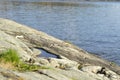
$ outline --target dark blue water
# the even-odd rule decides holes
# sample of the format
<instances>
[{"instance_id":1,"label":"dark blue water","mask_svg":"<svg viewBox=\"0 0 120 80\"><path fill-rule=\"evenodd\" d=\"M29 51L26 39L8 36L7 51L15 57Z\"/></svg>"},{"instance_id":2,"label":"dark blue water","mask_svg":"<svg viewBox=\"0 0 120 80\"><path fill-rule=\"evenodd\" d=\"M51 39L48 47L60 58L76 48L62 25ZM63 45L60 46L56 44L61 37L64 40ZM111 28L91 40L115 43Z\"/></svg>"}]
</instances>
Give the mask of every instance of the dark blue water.
<instances>
[{"instance_id":1,"label":"dark blue water","mask_svg":"<svg viewBox=\"0 0 120 80\"><path fill-rule=\"evenodd\" d=\"M32 27L38 30L44 31L45 32L51 35L63 40L67 40L88 51L89 52L99 55L104 58L115 62L119 64L120 64L120 3L118 2L85 2L73 4L53 3L46 3L48 4L37 2L30 2L14 1L16 2L9 1L9 2L2 0L4 1L0 1L0 17L5 18L11 19L18 22Z\"/></svg>"}]
</instances>

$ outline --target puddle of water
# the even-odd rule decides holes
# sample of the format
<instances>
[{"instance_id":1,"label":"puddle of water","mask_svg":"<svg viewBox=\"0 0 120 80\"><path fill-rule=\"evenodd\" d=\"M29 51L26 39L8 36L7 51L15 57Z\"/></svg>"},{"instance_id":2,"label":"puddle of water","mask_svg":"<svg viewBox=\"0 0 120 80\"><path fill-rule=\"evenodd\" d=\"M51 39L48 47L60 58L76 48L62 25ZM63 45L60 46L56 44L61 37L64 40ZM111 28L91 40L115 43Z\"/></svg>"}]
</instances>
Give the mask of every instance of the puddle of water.
<instances>
[{"instance_id":1,"label":"puddle of water","mask_svg":"<svg viewBox=\"0 0 120 80\"><path fill-rule=\"evenodd\" d=\"M41 53L39 56L40 57L50 58L50 57L54 58L58 58L58 56L54 54L52 54L42 49L40 49Z\"/></svg>"}]
</instances>

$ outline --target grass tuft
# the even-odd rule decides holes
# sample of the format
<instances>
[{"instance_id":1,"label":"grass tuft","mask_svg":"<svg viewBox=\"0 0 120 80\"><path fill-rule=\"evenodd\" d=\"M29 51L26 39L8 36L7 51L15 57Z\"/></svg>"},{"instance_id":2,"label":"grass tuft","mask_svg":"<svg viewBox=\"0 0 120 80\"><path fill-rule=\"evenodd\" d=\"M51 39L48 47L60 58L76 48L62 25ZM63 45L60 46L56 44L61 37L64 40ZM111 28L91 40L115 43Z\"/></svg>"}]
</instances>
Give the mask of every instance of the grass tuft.
<instances>
[{"instance_id":1,"label":"grass tuft","mask_svg":"<svg viewBox=\"0 0 120 80\"><path fill-rule=\"evenodd\" d=\"M20 61L20 59L18 55L16 50L10 49L8 49L8 50L1 53L0 56L0 61L9 62L14 64L18 64Z\"/></svg>"},{"instance_id":2,"label":"grass tuft","mask_svg":"<svg viewBox=\"0 0 120 80\"><path fill-rule=\"evenodd\" d=\"M49 68L41 66L34 65L32 64L28 64L24 62L20 61L19 55L18 55L17 51L12 49L8 49L8 50L1 53L0 56L0 67L2 67L8 69L12 69L20 71L24 72L22 71L34 71L40 69L49 69ZM7 67L4 67L5 66Z\"/></svg>"}]
</instances>

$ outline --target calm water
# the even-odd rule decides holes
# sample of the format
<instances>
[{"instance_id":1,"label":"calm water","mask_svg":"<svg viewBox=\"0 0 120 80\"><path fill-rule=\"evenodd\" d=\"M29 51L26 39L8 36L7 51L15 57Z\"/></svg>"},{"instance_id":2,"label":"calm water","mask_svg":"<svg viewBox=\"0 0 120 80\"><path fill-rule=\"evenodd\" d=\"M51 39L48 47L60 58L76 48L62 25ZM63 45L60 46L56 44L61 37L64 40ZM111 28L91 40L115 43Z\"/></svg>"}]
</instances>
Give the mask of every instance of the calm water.
<instances>
[{"instance_id":1,"label":"calm water","mask_svg":"<svg viewBox=\"0 0 120 80\"><path fill-rule=\"evenodd\" d=\"M67 3L67 2L63 4L64 3L57 3L59 2L53 3L43 3L35 1L34 2L31 0L31 2L24 2L21 0L17 1L7 0L9 1L1 0L0 3L0 17L5 18L11 19L18 22L32 27L36 29L41 30L47 33L63 40L66 40L71 42L88 51L89 52L99 55L104 58L118 63L119 65L120 63L120 3L110 2L100 2L92 3L94 2L88 3L89 2L83 3L85 2L79 3Z\"/></svg>"}]
</instances>

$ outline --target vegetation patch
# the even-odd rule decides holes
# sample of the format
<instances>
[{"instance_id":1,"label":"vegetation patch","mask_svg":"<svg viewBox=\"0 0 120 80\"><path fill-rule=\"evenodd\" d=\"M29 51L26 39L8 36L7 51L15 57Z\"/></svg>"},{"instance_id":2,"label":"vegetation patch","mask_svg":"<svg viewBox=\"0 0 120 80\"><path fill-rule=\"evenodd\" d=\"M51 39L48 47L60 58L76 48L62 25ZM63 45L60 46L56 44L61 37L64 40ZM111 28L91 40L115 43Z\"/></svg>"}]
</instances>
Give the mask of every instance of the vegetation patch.
<instances>
[{"instance_id":1,"label":"vegetation patch","mask_svg":"<svg viewBox=\"0 0 120 80\"><path fill-rule=\"evenodd\" d=\"M50 69L47 67L34 65L32 64L28 64L24 62L21 61L18 54L16 50L10 49L9 49L5 51L0 54L0 67L2 67L8 69L12 69L20 71L32 71L40 69Z\"/></svg>"},{"instance_id":2,"label":"vegetation patch","mask_svg":"<svg viewBox=\"0 0 120 80\"><path fill-rule=\"evenodd\" d=\"M18 57L17 51L16 51L12 49L9 49L5 51L0 54L0 61L14 63L12 64L16 64L20 62L19 55Z\"/></svg>"}]
</instances>

